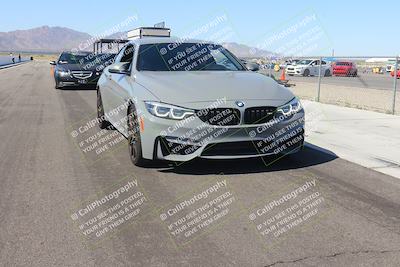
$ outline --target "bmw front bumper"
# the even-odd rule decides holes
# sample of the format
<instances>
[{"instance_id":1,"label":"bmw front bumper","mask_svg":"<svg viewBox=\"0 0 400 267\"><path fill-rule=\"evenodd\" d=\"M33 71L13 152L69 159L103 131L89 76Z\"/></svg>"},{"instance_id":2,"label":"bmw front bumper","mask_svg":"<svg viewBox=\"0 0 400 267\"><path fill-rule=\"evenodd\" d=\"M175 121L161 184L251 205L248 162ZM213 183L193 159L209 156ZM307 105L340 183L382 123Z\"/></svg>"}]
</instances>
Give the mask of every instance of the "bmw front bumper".
<instances>
[{"instance_id":1,"label":"bmw front bumper","mask_svg":"<svg viewBox=\"0 0 400 267\"><path fill-rule=\"evenodd\" d=\"M213 159L229 159L259 157L268 155L287 154L298 152L302 148L304 141L304 111L302 109L290 116L282 118L273 118L268 122L260 124L243 124L223 126L213 125L204 122L199 118L194 116L189 120L177 121L159 118L152 116L143 116L144 129L141 134L142 149L143 157L149 159L160 159L174 161L188 161L197 157Z\"/></svg>"}]
</instances>

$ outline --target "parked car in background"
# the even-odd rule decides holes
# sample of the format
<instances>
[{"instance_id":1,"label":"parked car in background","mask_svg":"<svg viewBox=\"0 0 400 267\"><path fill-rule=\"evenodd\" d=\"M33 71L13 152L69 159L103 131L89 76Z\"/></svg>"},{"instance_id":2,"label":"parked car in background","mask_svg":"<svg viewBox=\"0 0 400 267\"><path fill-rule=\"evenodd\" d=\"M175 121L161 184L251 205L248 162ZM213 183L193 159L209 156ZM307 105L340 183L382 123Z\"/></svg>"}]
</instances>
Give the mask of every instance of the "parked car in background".
<instances>
[{"instance_id":1,"label":"parked car in background","mask_svg":"<svg viewBox=\"0 0 400 267\"><path fill-rule=\"evenodd\" d=\"M394 71L395 67L396 59L388 59L388 64L387 64L385 69L387 73L392 73L390 72ZM400 61L398 61L397 64L398 64L398 68L400 68Z\"/></svg>"},{"instance_id":2,"label":"parked car in background","mask_svg":"<svg viewBox=\"0 0 400 267\"><path fill-rule=\"evenodd\" d=\"M260 64L257 63L253 61L244 59L239 59L239 60L248 70L253 71L260 71L258 70L263 69Z\"/></svg>"},{"instance_id":3,"label":"parked car in background","mask_svg":"<svg viewBox=\"0 0 400 267\"><path fill-rule=\"evenodd\" d=\"M338 61L333 64L333 75L338 76L357 76L357 68L355 63L354 62L346 61Z\"/></svg>"},{"instance_id":4,"label":"parked car in background","mask_svg":"<svg viewBox=\"0 0 400 267\"><path fill-rule=\"evenodd\" d=\"M279 65L281 69L282 68L286 68L291 65L294 65L301 60L297 59L287 59L289 60L285 60L282 64Z\"/></svg>"},{"instance_id":5,"label":"parked car in background","mask_svg":"<svg viewBox=\"0 0 400 267\"><path fill-rule=\"evenodd\" d=\"M303 59L291 65L289 65L286 69L286 74L290 76L296 75L301 76L318 76L319 74L320 60L316 59ZM330 76L332 72L331 71L331 64L323 60L321 62L321 75L326 76Z\"/></svg>"},{"instance_id":6,"label":"parked car in background","mask_svg":"<svg viewBox=\"0 0 400 267\"><path fill-rule=\"evenodd\" d=\"M95 86L102 72L105 67L112 64L115 56L115 54L93 54L90 52L80 52L76 53L70 52L62 52L57 61L51 61L50 64L54 66L55 89L60 89L66 87L74 86L91 85Z\"/></svg>"},{"instance_id":7,"label":"parked car in background","mask_svg":"<svg viewBox=\"0 0 400 267\"><path fill-rule=\"evenodd\" d=\"M386 65L386 72L389 73L393 70L391 69L395 66L393 64L390 64Z\"/></svg>"},{"instance_id":8,"label":"parked car in background","mask_svg":"<svg viewBox=\"0 0 400 267\"><path fill-rule=\"evenodd\" d=\"M275 65L275 63L269 62L261 65L260 64L260 69L265 69L269 70L270 69L274 69Z\"/></svg>"},{"instance_id":9,"label":"parked car in background","mask_svg":"<svg viewBox=\"0 0 400 267\"><path fill-rule=\"evenodd\" d=\"M400 78L400 68L399 70L398 68L396 77L399 78ZM390 73L393 78L394 76L394 74L395 70L393 69Z\"/></svg>"},{"instance_id":10,"label":"parked car in background","mask_svg":"<svg viewBox=\"0 0 400 267\"><path fill-rule=\"evenodd\" d=\"M395 68L395 64L394 63L386 66L386 71L390 73L393 72L394 72ZM397 68L400 69L400 62L398 62L398 64Z\"/></svg>"}]
</instances>

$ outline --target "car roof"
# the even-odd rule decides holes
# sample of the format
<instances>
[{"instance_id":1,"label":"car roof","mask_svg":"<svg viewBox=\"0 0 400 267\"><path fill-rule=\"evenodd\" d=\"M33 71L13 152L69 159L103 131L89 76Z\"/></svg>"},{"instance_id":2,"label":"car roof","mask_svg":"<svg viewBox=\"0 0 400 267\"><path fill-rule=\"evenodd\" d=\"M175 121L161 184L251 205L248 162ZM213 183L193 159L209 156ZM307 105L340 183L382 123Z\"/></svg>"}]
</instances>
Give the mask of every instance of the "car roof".
<instances>
[{"instance_id":1,"label":"car roof","mask_svg":"<svg viewBox=\"0 0 400 267\"><path fill-rule=\"evenodd\" d=\"M166 43L201 43L214 44L214 42L201 40L195 39L184 38L172 37L143 37L145 38L140 38L132 40L128 43L135 44L140 44L138 45L145 44Z\"/></svg>"},{"instance_id":2,"label":"car roof","mask_svg":"<svg viewBox=\"0 0 400 267\"><path fill-rule=\"evenodd\" d=\"M312 61L316 60L320 60L319 59L307 58L302 58L304 59L299 59L299 61L306 60Z\"/></svg>"},{"instance_id":3,"label":"car roof","mask_svg":"<svg viewBox=\"0 0 400 267\"><path fill-rule=\"evenodd\" d=\"M68 51L63 51L62 54L66 54L79 55L88 55L92 53L89 51L80 51L76 52Z\"/></svg>"}]
</instances>

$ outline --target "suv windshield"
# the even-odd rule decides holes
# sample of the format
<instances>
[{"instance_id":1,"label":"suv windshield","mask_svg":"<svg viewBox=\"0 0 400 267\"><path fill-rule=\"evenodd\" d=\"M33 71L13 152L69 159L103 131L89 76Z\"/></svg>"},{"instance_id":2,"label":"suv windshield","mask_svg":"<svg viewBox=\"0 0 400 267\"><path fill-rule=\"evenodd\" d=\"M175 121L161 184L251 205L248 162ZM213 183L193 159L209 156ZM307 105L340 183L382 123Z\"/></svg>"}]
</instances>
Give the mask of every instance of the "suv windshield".
<instances>
[{"instance_id":1,"label":"suv windshield","mask_svg":"<svg viewBox=\"0 0 400 267\"><path fill-rule=\"evenodd\" d=\"M213 44L199 43L160 43L158 44L145 44L140 46L137 63L137 69L140 71L240 71L245 70L244 68L232 54L220 45Z\"/></svg>"}]
</instances>

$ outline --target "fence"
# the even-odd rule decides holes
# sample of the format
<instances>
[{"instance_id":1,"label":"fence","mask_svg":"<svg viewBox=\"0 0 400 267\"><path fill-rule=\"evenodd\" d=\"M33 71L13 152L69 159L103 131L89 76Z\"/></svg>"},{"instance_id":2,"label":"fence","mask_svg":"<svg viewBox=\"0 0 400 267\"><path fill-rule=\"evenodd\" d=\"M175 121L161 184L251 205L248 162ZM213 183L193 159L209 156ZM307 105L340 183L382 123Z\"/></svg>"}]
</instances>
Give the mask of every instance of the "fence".
<instances>
[{"instance_id":1,"label":"fence","mask_svg":"<svg viewBox=\"0 0 400 267\"><path fill-rule=\"evenodd\" d=\"M312 59L298 58L302 62L291 65L284 64L285 59L278 61L265 61L260 62L263 69L259 72L272 76L277 79L285 78L291 86L291 90L299 97L325 103L370 110L393 114L400 114L400 96L397 92L397 79L400 75L399 57L395 56L389 57L376 56L378 57L312 57ZM285 72L285 77L282 77L282 72Z\"/></svg>"}]
</instances>

